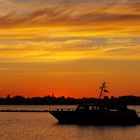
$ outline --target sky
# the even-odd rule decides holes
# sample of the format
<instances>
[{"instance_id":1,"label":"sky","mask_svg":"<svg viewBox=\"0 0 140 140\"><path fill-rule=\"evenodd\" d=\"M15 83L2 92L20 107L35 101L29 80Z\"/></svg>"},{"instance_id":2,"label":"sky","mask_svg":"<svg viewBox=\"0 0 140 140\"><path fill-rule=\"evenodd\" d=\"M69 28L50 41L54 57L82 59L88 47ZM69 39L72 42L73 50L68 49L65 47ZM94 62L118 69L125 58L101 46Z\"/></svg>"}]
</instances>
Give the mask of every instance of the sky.
<instances>
[{"instance_id":1,"label":"sky","mask_svg":"<svg viewBox=\"0 0 140 140\"><path fill-rule=\"evenodd\" d=\"M5 97L8 93L12 96L18 95L22 95L26 97L39 96L44 96L54 94L55 96L78 97L98 97L100 89L99 88L103 81L106 81L106 85L109 91L108 96L140 95L140 25L140 0L61 0L0 0L0 97Z\"/></svg>"}]
</instances>

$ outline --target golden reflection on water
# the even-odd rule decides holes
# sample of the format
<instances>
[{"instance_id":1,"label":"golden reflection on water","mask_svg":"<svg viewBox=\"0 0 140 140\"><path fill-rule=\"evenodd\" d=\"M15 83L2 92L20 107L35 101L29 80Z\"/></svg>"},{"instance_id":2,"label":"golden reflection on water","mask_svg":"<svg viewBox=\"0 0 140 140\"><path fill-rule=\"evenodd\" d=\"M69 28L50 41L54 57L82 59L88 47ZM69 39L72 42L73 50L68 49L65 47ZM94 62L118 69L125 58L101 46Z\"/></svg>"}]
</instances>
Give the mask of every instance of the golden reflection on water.
<instances>
[{"instance_id":1,"label":"golden reflection on water","mask_svg":"<svg viewBox=\"0 0 140 140\"><path fill-rule=\"evenodd\" d=\"M140 125L134 126L122 127L116 126L118 127L106 126L88 126L68 125L58 125L56 119L48 113L11 113L1 112L0 115L0 140L139 140L140 136Z\"/></svg>"}]
</instances>

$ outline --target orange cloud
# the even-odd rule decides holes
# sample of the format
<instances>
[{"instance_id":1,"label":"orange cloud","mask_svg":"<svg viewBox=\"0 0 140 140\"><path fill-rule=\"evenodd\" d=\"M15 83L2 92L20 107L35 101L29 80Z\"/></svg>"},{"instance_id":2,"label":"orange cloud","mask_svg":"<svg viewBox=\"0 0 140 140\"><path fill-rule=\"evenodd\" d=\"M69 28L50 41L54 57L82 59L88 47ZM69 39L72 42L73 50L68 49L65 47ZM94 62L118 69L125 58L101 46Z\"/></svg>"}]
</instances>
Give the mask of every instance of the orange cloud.
<instances>
[{"instance_id":1,"label":"orange cloud","mask_svg":"<svg viewBox=\"0 0 140 140\"><path fill-rule=\"evenodd\" d=\"M30 3L28 3L30 8L33 8L30 11L28 7L26 13L24 10L25 5L26 7L26 2L21 4L20 7L22 7L20 11L20 9L14 10L14 12L10 12L10 13L5 15L1 15L0 20L0 27L30 27L37 26L35 27L42 26L58 26L83 25L92 25L96 27L103 26L103 27L98 29L108 28L107 29L108 31L110 27L111 28L115 30L116 28L119 29L118 26L123 26L121 27L125 28L127 22L127 28L132 28L132 26L137 26L137 29L138 28L140 16L140 4L139 2L131 3L120 3L108 4L108 2L104 3L99 6L97 2L91 4L93 4L92 6L88 5L88 4L83 7L84 2L80 4L75 5L75 1L74 3L70 2L59 3L55 2L50 2L47 6L47 1L44 5L46 5L45 8L41 3L38 7L38 9L36 8L31 7Z\"/></svg>"}]
</instances>

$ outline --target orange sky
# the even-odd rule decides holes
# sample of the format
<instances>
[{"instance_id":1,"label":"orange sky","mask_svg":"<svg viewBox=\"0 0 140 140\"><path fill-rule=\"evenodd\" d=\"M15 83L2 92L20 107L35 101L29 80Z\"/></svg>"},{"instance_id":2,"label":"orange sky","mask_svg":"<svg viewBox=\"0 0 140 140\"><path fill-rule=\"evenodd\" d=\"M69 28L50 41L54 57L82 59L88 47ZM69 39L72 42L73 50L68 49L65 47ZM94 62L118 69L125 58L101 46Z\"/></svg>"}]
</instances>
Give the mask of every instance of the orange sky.
<instances>
[{"instance_id":1,"label":"orange sky","mask_svg":"<svg viewBox=\"0 0 140 140\"><path fill-rule=\"evenodd\" d=\"M19 94L27 97L36 96L44 96L52 93L56 96L87 97L98 97L100 83L106 80L109 91L110 91L109 96L134 95L140 95L140 88L139 86L140 80L140 3L138 0L104 0L100 1L94 0L47 0L0 0L0 95L5 97L8 93L12 96L19 95Z\"/></svg>"}]
</instances>

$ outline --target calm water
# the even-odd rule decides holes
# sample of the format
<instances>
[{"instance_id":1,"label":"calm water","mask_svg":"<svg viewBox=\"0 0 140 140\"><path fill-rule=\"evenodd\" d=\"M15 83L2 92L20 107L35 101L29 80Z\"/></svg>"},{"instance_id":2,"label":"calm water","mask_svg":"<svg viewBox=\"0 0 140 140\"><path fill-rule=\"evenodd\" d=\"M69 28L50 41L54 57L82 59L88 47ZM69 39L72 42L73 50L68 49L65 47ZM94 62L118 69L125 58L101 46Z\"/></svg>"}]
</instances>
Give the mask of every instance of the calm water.
<instances>
[{"instance_id":1,"label":"calm water","mask_svg":"<svg viewBox=\"0 0 140 140\"><path fill-rule=\"evenodd\" d=\"M125 127L121 127L117 126L118 127L104 126L88 126L68 125L58 125L56 119L48 113L8 113L2 112L4 113L0 113L0 140L140 140L140 125L134 126ZM48 108L48 106L0 106L0 109L44 109ZM132 107L132 106L129 108L135 108L139 113L140 111L140 106Z\"/></svg>"}]
</instances>

